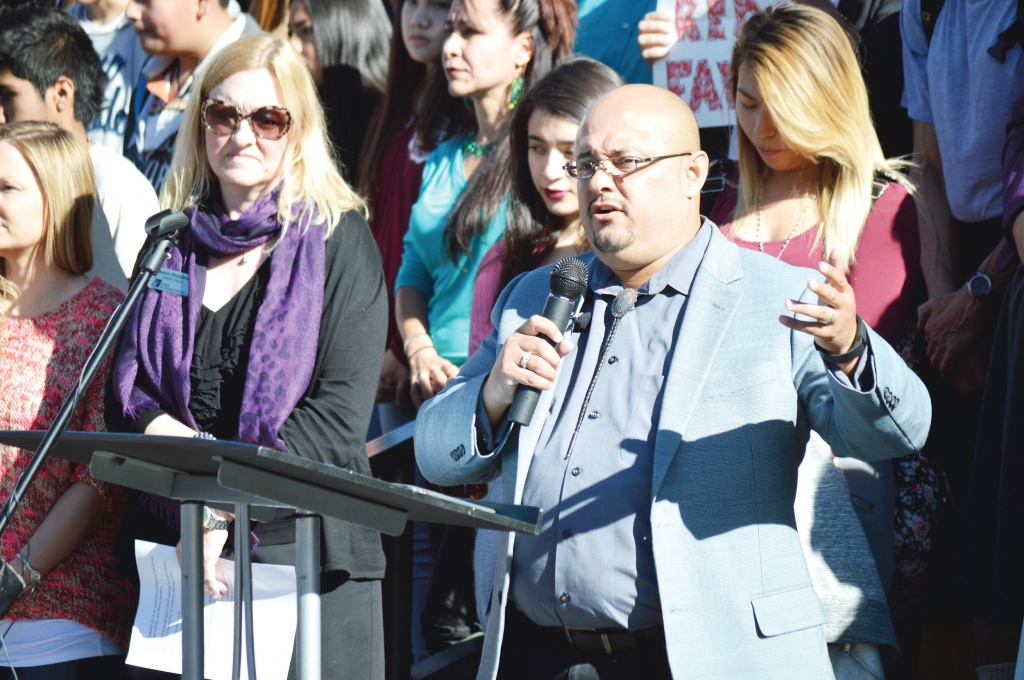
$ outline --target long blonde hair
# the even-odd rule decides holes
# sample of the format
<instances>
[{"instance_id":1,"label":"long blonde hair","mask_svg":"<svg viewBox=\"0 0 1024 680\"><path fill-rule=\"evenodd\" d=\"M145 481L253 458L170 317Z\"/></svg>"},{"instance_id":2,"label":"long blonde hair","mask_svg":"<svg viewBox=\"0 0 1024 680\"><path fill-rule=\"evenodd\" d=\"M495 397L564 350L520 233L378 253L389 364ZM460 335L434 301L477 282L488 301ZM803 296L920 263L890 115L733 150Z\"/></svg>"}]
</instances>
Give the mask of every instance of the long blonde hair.
<instances>
[{"instance_id":1,"label":"long blonde hair","mask_svg":"<svg viewBox=\"0 0 1024 680\"><path fill-rule=\"evenodd\" d=\"M85 145L72 135L53 124L37 122L22 122L0 126L0 143L9 143L17 149L32 170L41 188L44 204L44 260L47 266L54 265L75 275L81 275L93 267L91 235L93 217L96 206L96 188L92 163ZM0 257L0 295L5 299L20 293L17 288L6 276L6 262Z\"/></svg>"},{"instance_id":2,"label":"long blonde hair","mask_svg":"<svg viewBox=\"0 0 1024 680\"><path fill-rule=\"evenodd\" d=\"M820 9L785 1L749 18L732 50L731 85L735 101L739 67L746 62L761 91L762 103L781 139L797 153L812 161L818 168L818 193L821 218L814 245L822 244L825 257L838 246L848 254L847 267L852 264L860 236L872 206L872 182L879 172L911 189L902 171L908 164L902 160L885 158L872 122L865 83L849 38L837 21ZM738 126L740 185L732 223L740 229L749 228L763 199L763 184L769 172L749 138Z\"/></svg>"},{"instance_id":3,"label":"long blonde hair","mask_svg":"<svg viewBox=\"0 0 1024 680\"><path fill-rule=\"evenodd\" d=\"M285 156L283 185L278 201L278 219L283 229L298 216L292 208L311 210L310 224L326 224L328 236L344 213L355 209L366 215L365 201L342 179L328 136L324 115L318 103L317 91L307 68L289 43L278 37L261 35L244 38L229 45L216 55L202 75L197 90L190 99L184 112L169 173L161 193L162 206L177 211L202 201L208 194L211 183L216 181L207 156L201 109L212 89L234 74L245 71L267 69L276 80L284 106L292 116L292 136Z\"/></svg>"}]
</instances>

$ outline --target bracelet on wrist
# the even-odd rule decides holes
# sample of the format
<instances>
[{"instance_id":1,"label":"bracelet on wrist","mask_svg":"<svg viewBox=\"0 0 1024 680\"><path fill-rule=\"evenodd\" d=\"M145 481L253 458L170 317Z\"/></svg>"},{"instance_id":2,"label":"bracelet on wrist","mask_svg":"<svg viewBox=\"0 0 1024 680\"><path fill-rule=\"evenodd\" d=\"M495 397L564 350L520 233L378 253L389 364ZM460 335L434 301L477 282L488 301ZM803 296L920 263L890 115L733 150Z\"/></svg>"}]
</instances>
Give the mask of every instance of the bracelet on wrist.
<instances>
[{"instance_id":1,"label":"bracelet on wrist","mask_svg":"<svg viewBox=\"0 0 1024 680\"><path fill-rule=\"evenodd\" d=\"M407 359L411 361L412 357L413 357L420 352L427 349L436 349L432 344L430 345L426 345L412 352L411 354L407 355Z\"/></svg>"},{"instance_id":2,"label":"bracelet on wrist","mask_svg":"<svg viewBox=\"0 0 1024 680\"><path fill-rule=\"evenodd\" d=\"M426 348L431 348L435 347L431 339L428 337L425 344L418 345L413 348L407 345L403 350L407 357L417 352L421 349ZM412 350L410 353L410 348Z\"/></svg>"},{"instance_id":3,"label":"bracelet on wrist","mask_svg":"<svg viewBox=\"0 0 1024 680\"><path fill-rule=\"evenodd\" d=\"M42 575L40 571L32 567L28 560L23 554L19 553L18 556L22 563L22 575L27 585L31 587L33 590L41 584Z\"/></svg>"},{"instance_id":4,"label":"bracelet on wrist","mask_svg":"<svg viewBox=\"0 0 1024 680\"><path fill-rule=\"evenodd\" d=\"M406 338L403 344L403 352L407 353L410 344L413 339L420 337L428 337L429 339L429 334L425 332L420 332L412 334ZM431 345L433 344L431 339Z\"/></svg>"}]
</instances>

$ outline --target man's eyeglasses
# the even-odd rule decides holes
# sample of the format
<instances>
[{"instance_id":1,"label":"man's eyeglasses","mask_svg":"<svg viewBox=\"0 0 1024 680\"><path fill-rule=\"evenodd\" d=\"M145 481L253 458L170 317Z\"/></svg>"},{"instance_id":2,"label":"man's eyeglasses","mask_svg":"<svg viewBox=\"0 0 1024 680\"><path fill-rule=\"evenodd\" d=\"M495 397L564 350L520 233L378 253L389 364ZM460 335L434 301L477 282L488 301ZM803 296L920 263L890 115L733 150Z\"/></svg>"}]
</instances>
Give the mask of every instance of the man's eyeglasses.
<instances>
[{"instance_id":1,"label":"man's eyeglasses","mask_svg":"<svg viewBox=\"0 0 1024 680\"><path fill-rule=\"evenodd\" d=\"M605 159L598 161L571 161L562 166L568 176L575 179L587 179L593 176L599 167L610 176L622 176L630 174L656 161L678 157L692 155L692 151L668 155L644 158L627 156Z\"/></svg>"},{"instance_id":2,"label":"man's eyeglasses","mask_svg":"<svg viewBox=\"0 0 1024 680\"><path fill-rule=\"evenodd\" d=\"M278 140L291 128L292 118L286 108L275 106L267 106L261 107L247 115L243 115L236 107L216 100L207 100L202 107L201 113L204 126L215 135L226 136L233 134L238 128L243 120L248 120L255 136L268 140Z\"/></svg>"}]
</instances>

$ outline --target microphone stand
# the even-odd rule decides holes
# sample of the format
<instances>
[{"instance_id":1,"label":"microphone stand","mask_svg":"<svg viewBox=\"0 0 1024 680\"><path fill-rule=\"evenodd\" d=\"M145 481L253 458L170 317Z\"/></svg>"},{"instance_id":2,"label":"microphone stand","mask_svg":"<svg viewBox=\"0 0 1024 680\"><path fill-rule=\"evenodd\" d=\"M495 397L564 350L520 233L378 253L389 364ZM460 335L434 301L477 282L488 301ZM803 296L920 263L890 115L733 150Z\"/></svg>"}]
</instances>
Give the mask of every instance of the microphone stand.
<instances>
[{"instance_id":1,"label":"microphone stand","mask_svg":"<svg viewBox=\"0 0 1024 680\"><path fill-rule=\"evenodd\" d=\"M188 225L188 218L182 213L165 210L149 218L145 226L148 235L155 239L140 265L139 271L125 298L113 313L96 346L86 361L78 380L69 394L25 470L18 480L11 495L0 513L0 536L6 530L30 486L39 472L49 453L64 433L81 398L118 337L129 316L153 277L165 263L168 250L175 241L178 231ZM0 568L0 618L4 617L24 591L25 583L22 574L17 573L6 561Z\"/></svg>"}]
</instances>

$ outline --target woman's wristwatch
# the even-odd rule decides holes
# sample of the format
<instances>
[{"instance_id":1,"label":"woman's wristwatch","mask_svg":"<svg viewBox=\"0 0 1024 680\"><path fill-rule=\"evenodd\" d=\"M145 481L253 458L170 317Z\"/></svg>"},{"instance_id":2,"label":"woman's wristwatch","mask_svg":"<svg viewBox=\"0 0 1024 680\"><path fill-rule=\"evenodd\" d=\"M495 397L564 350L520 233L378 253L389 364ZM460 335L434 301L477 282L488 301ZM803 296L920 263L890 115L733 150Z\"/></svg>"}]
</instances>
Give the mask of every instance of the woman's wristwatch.
<instances>
[{"instance_id":1,"label":"woman's wristwatch","mask_svg":"<svg viewBox=\"0 0 1024 680\"><path fill-rule=\"evenodd\" d=\"M21 559L23 567L22 570L22 575L27 585L30 586L33 590L41 584L42 575L40 571L32 567L27 558L24 555L20 554L17 556Z\"/></svg>"},{"instance_id":2,"label":"woman's wristwatch","mask_svg":"<svg viewBox=\"0 0 1024 680\"><path fill-rule=\"evenodd\" d=\"M209 507L205 506L203 508L203 527L209 530L226 530L230 527L230 522L222 519L215 514Z\"/></svg>"}]
</instances>

